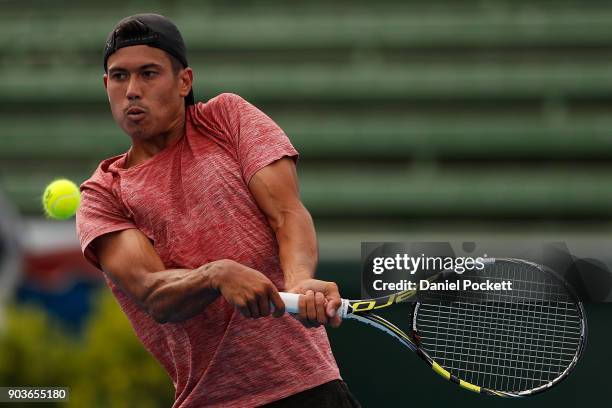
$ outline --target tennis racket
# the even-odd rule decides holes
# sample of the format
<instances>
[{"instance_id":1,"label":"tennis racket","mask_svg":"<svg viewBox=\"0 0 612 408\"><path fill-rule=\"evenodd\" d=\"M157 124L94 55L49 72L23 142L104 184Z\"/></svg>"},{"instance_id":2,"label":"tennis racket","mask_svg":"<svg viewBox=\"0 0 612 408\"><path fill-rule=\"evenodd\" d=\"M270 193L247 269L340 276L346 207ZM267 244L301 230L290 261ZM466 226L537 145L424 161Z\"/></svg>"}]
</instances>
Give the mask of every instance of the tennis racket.
<instances>
[{"instance_id":1,"label":"tennis racket","mask_svg":"<svg viewBox=\"0 0 612 408\"><path fill-rule=\"evenodd\" d=\"M354 320L374 327L390 335L415 353L442 377L468 390L483 394L504 397L521 397L535 394L549 389L568 376L578 362L586 343L587 325L583 306L573 291L561 277L548 268L528 261L516 259L487 259L483 270L467 271L460 275L452 271L438 272L427 278L428 282L442 282L453 277L458 283L467 280L474 282L511 282L512 291L472 290L417 290L405 291L374 299L350 300L343 299L339 312L343 319ZM371 311L388 307L411 300L410 335ZM281 293L287 312L298 313L298 294Z\"/></svg>"}]
</instances>

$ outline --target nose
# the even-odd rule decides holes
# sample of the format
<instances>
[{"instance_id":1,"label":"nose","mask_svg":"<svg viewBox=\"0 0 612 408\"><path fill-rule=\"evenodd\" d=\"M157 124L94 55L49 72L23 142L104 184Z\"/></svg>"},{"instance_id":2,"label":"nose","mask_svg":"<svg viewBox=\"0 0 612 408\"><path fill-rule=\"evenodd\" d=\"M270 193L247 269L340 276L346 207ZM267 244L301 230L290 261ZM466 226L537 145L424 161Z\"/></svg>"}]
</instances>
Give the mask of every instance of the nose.
<instances>
[{"instance_id":1,"label":"nose","mask_svg":"<svg viewBox=\"0 0 612 408\"><path fill-rule=\"evenodd\" d=\"M126 92L126 97L130 100L141 99L142 97L142 91L138 78L135 76L131 76L129 80L128 85Z\"/></svg>"}]
</instances>

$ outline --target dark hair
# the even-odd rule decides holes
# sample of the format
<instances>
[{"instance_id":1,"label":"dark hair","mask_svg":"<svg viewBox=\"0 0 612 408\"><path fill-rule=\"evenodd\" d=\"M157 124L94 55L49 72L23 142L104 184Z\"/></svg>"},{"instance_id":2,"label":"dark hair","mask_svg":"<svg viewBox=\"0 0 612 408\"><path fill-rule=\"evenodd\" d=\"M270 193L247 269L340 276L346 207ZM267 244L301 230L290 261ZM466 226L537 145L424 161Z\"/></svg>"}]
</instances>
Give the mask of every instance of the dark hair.
<instances>
[{"instance_id":1,"label":"dark hair","mask_svg":"<svg viewBox=\"0 0 612 408\"><path fill-rule=\"evenodd\" d=\"M182 70L184 68L182 64L177 58L170 54L166 52L166 53L170 59L172 70L175 75L177 75L181 69Z\"/></svg>"},{"instance_id":2,"label":"dark hair","mask_svg":"<svg viewBox=\"0 0 612 408\"><path fill-rule=\"evenodd\" d=\"M141 44L143 40L146 40L152 38L156 35L151 29L141 22L137 20L128 20L118 25L115 30L115 37L125 43L130 42L134 42L134 44ZM166 51L164 51L169 58L171 63L171 67L174 74L177 75L181 69L185 68L179 60L171 54Z\"/></svg>"}]
</instances>

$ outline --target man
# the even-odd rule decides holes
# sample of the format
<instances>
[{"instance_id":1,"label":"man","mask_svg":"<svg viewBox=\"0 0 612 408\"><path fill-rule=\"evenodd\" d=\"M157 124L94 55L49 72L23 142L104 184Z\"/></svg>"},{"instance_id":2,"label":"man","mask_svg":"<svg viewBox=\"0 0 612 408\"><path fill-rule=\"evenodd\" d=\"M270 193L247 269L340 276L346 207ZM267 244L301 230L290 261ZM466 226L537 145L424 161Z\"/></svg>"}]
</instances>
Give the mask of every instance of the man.
<instances>
[{"instance_id":1,"label":"man","mask_svg":"<svg viewBox=\"0 0 612 408\"><path fill-rule=\"evenodd\" d=\"M102 161L90 179L81 185L82 199L77 218L78 234L85 257L100 269L144 346L157 358L173 380L176 390L174 407L258 406L271 403L275 406L353 406L357 404L341 380L323 325L338 326L340 298L336 284L313 279L317 261L317 245L312 219L300 201L295 166L297 153L281 129L268 117L237 95L222 94L205 103L194 104L192 89L193 73L187 62L184 43L177 27L162 15L144 14L124 18L109 35L104 54L104 83L114 119L133 142L128 152ZM278 289L301 294L299 321L285 314Z\"/></svg>"}]
</instances>

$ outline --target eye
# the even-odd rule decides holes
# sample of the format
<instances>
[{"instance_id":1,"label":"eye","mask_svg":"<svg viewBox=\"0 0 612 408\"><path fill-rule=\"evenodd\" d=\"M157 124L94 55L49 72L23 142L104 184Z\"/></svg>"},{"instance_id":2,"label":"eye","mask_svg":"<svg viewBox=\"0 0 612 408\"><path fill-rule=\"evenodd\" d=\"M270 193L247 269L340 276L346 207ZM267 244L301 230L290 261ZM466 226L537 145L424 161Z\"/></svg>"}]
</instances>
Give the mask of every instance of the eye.
<instances>
[{"instance_id":1,"label":"eye","mask_svg":"<svg viewBox=\"0 0 612 408\"><path fill-rule=\"evenodd\" d=\"M143 72L143 77L148 78L152 78L156 76L157 74L157 72L156 71L148 70Z\"/></svg>"},{"instance_id":2,"label":"eye","mask_svg":"<svg viewBox=\"0 0 612 408\"><path fill-rule=\"evenodd\" d=\"M124 72L115 72L111 74L111 79L116 80L122 80L127 78L127 74Z\"/></svg>"}]
</instances>

